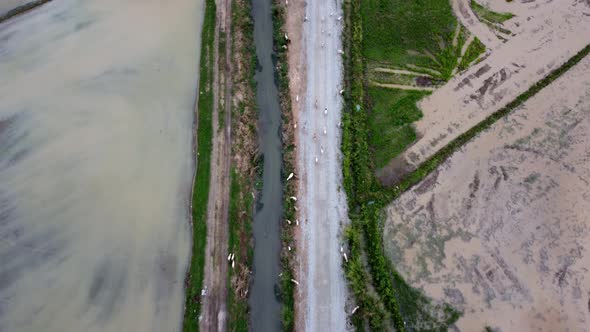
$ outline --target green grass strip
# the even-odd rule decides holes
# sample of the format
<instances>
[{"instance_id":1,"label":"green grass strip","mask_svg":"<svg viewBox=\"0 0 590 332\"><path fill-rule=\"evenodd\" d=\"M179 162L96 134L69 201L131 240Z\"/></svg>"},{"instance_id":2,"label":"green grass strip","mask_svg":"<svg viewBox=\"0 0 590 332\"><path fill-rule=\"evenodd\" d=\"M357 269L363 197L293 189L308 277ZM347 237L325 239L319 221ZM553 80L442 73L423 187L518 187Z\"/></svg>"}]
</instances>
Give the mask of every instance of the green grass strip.
<instances>
[{"instance_id":1,"label":"green grass strip","mask_svg":"<svg viewBox=\"0 0 590 332\"><path fill-rule=\"evenodd\" d=\"M197 161L192 200L192 232L193 242L190 266L185 282L185 288L186 297L183 327L184 332L199 331L199 318L201 308L200 297L204 274L205 251L207 231L206 223L210 178L210 169L212 145L213 72L214 64L214 33L216 17L215 0L206 0L206 5L202 33L202 42L200 64L199 93L198 99L197 124Z\"/></svg>"},{"instance_id":2,"label":"green grass strip","mask_svg":"<svg viewBox=\"0 0 590 332\"><path fill-rule=\"evenodd\" d=\"M16 16L21 15L42 5L51 1L53 0L36 0L38 1L33 1L22 5L12 9L8 11L2 15L0 15L0 23L1 23Z\"/></svg>"},{"instance_id":3,"label":"green grass strip","mask_svg":"<svg viewBox=\"0 0 590 332\"><path fill-rule=\"evenodd\" d=\"M229 208L229 221L228 252L235 255L236 268L229 268L227 281L228 289L227 303L228 313L228 331L239 332L247 332L250 328L250 320L248 298L243 292L249 288L249 276L245 275L252 270L253 255L252 238L253 212L254 199L251 194L258 177L241 176L236 168L232 166ZM237 87L243 84L246 90L242 100L238 106L232 105L232 136L236 137L233 131L238 128L242 122L247 122L252 135L232 140L232 155L248 153L242 143L246 140L257 138L256 134L257 108L255 100L256 90L256 83L254 79L256 60L256 52L253 36L254 25L251 13L252 5L250 0L239 1L232 0L232 4L231 51L238 58L241 63L242 72L237 72L232 75L233 86ZM247 155L249 167L255 168L259 158Z\"/></svg>"},{"instance_id":4,"label":"green grass strip","mask_svg":"<svg viewBox=\"0 0 590 332\"><path fill-rule=\"evenodd\" d=\"M485 45L484 45L476 36L473 41L469 45L457 69L460 71L466 70L470 65L473 62L482 54L486 51Z\"/></svg>"},{"instance_id":5,"label":"green grass strip","mask_svg":"<svg viewBox=\"0 0 590 332\"><path fill-rule=\"evenodd\" d=\"M245 189L246 184L242 182L254 180L241 178L234 168L231 173L230 199L229 214L229 221L228 252L235 254L235 261L239 263L245 261L248 267L252 265L253 252L250 246L245 257L241 257L242 254L241 247L248 244L241 243L240 234L248 234L246 241L249 242L251 235L252 215L240 216L240 212L245 208L250 211L253 204L252 196ZM231 286L231 281L236 269L230 268L228 271L228 294L227 305L229 314L228 317L228 330L235 332L245 332L249 331L249 310L247 298L241 298L237 296Z\"/></svg>"},{"instance_id":6,"label":"green grass strip","mask_svg":"<svg viewBox=\"0 0 590 332\"><path fill-rule=\"evenodd\" d=\"M474 0L471 0L471 6L475 14L481 19L485 20L489 22L496 23L500 24L514 17L515 15L511 13L501 13L495 12L481 5Z\"/></svg>"},{"instance_id":7,"label":"green grass strip","mask_svg":"<svg viewBox=\"0 0 590 332\"><path fill-rule=\"evenodd\" d=\"M280 104L282 115L281 129L283 150L282 155L283 163L282 174L289 174L295 171L294 160L294 140L292 120L292 113L289 86L287 51L286 47L289 41L284 38L285 30L285 9L279 0L274 0L272 5L274 51L276 58L276 70ZM281 302L282 331L295 331L295 284L290 280L294 278L292 257L297 254L293 249L289 252L284 249L289 246L295 249L295 246L292 227L284 226L281 230L282 251L280 260L282 273L279 281ZM283 218L291 220L295 220L295 203L291 200L284 200ZM295 196L296 181L284 182L283 197Z\"/></svg>"}]
</instances>

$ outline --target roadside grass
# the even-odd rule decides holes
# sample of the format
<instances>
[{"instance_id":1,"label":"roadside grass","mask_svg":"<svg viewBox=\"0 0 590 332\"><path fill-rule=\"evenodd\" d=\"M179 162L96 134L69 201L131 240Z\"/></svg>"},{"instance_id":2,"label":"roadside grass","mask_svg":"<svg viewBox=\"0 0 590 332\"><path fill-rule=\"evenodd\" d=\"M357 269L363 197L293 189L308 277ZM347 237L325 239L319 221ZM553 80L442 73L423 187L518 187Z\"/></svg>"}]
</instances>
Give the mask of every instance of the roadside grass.
<instances>
[{"instance_id":1,"label":"roadside grass","mask_svg":"<svg viewBox=\"0 0 590 332\"><path fill-rule=\"evenodd\" d=\"M283 165L281 174L285 176L295 171L295 163L293 117L290 98L287 53L287 48L289 41L284 38L285 32L285 9L280 0L273 0L272 10L273 26L273 43L275 58L276 77L279 94L279 101L282 114L282 119L280 131L283 149L282 154ZM296 254L293 230L289 225L283 224L281 231L281 237L282 247L280 260L281 264L281 274L279 284L281 305L282 331L295 331L295 285L292 281L294 277L293 266L293 258ZM289 199L283 199L283 219L296 220L295 202ZM296 181L285 181L283 185L283 198L292 196L296 196ZM292 250L288 251L289 246Z\"/></svg>"},{"instance_id":2,"label":"roadside grass","mask_svg":"<svg viewBox=\"0 0 590 332\"><path fill-rule=\"evenodd\" d=\"M505 12L507 13L500 13L492 11L484 6L481 5L474 0L471 0L471 5L472 9L477 16L481 19L491 23L495 23L500 24L514 17L515 15L511 13Z\"/></svg>"},{"instance_id":3,"label":"roadside grass","mask_svg":"<svg viewBox=\"0 0 590 332\"><path fill-rule=\"evenodd\" d=\"M212 139L213 77L214 55L214 35L216 16L215 0L206 0L203 26L202 31L202 46L201 50L199 87L196 120L196 171L192 194L191 212L192 216L192 252L189 270L185 280L185 290L186 298L183 325L183 332L199 331L199 318L201 306L200 299L204 273L205 250L207 231L206 223L207 205L209 195L210 171L212 144Z\"/></svg>"},{"instance_id":4,"label":"roadside grass","mask_svg":"<svg viewBox=\"0 0 590 332\"><path fill-rule=\"evenodd\" d=\"M373 160L376 168L380 168L386 165L394 157L403 151L416 140L416 133L411 124L416 121L422 118L422 113L416 105L417 100L418 101L430 92L405 90L392 90L375 87L368 88L370 114L368 118L369 134L369 145L373 156Z\"/></svg>"},{"instance_id":5,"label":"roadside grass","mask_svg":"<svg viewBox=\"0 0 590 332\"><path fill-rule=\"evenodd\" d=\"M465 52L458 67L458 70L461 71L465 70L486 51L485 45L476 37L475 37Z\"/></svg>"}]
</instances>

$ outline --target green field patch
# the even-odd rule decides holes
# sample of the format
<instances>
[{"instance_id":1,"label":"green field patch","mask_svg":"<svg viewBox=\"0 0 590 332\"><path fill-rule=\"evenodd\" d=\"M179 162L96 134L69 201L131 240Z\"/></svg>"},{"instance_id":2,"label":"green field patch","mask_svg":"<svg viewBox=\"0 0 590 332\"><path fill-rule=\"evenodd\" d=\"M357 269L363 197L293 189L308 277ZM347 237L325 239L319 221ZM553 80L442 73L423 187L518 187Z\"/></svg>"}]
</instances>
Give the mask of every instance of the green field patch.
<instances>
[{"instance_id":1,"label":"green field patch","mask_svg":"<svg viewBox=\"0 0 590 332\"><path fill-rule=\"evenodd\" d=\"M511 13L501 13L495 12L491 10L486 7L481 5L474 0L471 0L471 5L472 9L477 16L482 20L489 21L487 22L500 24L514 17L515 15Z\"/></svg>"},{"instance_id":2,"label":"green field patch","mask_svg":"<svg viewBox=\"0 0 590 332\"><path fill-rule=\"evenodd\" d=\"M436 65L436 61L428 54L435 55L441 52L441 46L451 46L457 23L448 0L413 1L397 0L367 0L362 2L361 11L363 23L363 54L369 61L386 61L397 67L403 67L409 63L430 67ZM442 39L444 45L439 44Z\"/></svg>"},{"instance_id":3,"label":"green field patch","mask_svg":"<svg viewBox=\"0 0 590 332\"><path fill-rule=\"evenodd\" d=\"M370 87L368 90L372 107L370 113L368 120L369 126L369 143L373 156L373 160L377 169L385 166L391 159L399 154L409 145L415 141L416 137L415 131L411 125L414 122L422 118L422 113L415 103L429 93L422 91L400 90L392 90L375 87Z\"/></svg>"},{"instance_id":4,"label":"green field patch","mask_svg":"<svg viewBox=\"0 0 590 332\"><path fill-rule=\"evenodd\" d=\"M461 71L465 70L484 53L486 49L484 44L477 38L473 38L475 39L469 44L465 53L462 58L460 63L457 70Z\"/></svg>"}]
</instances>

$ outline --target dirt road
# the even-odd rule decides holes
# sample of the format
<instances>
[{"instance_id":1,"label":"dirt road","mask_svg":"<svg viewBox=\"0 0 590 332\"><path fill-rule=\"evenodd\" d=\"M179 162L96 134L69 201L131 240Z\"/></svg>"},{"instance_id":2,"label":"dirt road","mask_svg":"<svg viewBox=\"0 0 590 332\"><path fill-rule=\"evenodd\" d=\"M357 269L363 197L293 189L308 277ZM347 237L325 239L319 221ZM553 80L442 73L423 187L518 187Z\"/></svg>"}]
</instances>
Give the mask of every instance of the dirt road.
<instances>
[{"instance_id":1,"label":"dirt road","mask_svg":"<svg viewBox=\"0 0 590 332\"><path fill-rule=\"evenodd\" d=\"M459 331L482 331L485 325L496 331L588 331L590 324L589 302L590 280L587 272L590 267L590 253L587 245L590 239L590 58L587 57L512 113L498 122L455 154L422 182L388 206L384 234L385 251L402 274L413 284L435 299L447 301L465 314L455 323Z\"/></svg>"},{"instance_id":2,"label":"dirt road","mask_svg":"<svg viewBox=\"0 0 590 332\"><path fill-rule=\"evenodd\" d=\"M207 292L202 298L200 325L200 331L226 331L227 307L226 303L228 267L227 257L229 193L230 187L231 139L231 39L230 33L231 21L231 0L216 0L217 13L214 45L218 45L220 33L225 33L225 56L222 60L217 47L215 52L216 64L214 71L214 97L212 117L213 139L213 146L211 162L211 174L209 198L207 209L207 238L205 262L204 288ZM220 117L224 117L222 123Z\"/></svg>"},{"instance_id":3,"label":"dirt road","mask_svg":"<svg viewBox=\"0 0 590 332\"><path fill-rule=\"evenodd\" d=\"M412 170L458 136L509 103L535 83L560 66L590 42L590 5L574 0L547 4L536 12L536 16L524 26L521 33L492 51L491 55L477 65L457 76L418 104L425 115L422 119L415 123L420 139L403 154L395 159L378 174L383 182L391 183L408 171Z\"/></svg>"},{"instance_id":4,"label":"dirt road","mask_svg":"<svg viewBox=\"0 0 590 332\"><path fill-rule=\"evenodd\" d=\"M502 44L502 42L489 27L480 21L471 8L469 0L452 0L451 2L453 10L460 22L462 24L488 48L494 49Z\"/></svg>"},{"instance_id":5,"label":"dirt road","mask_svg":"<svg viewBox=\"0 0 590 332\"><path fill-rule=\"evenodd\" d=\"M313 0L306 3L303 26L303 50L306 72L304 78L306 84L305 95L299 97L300 108L297 116L298 154L300 190L299 209L302 225L300 258L303 267L300 273L300 308L306 311L299 313L298 324L306 324L297 330L314 331L345 331L347 320L345 310L347 290L341 264L343 260L340 250L342 224L348 222L345 192L341 188L342 179L340 155L340 145L341 133L339 126L341 115L342 99L339 93L342 81L341 42L342 14L340 1L325 1Z\"/></svg>"}]
</instances>

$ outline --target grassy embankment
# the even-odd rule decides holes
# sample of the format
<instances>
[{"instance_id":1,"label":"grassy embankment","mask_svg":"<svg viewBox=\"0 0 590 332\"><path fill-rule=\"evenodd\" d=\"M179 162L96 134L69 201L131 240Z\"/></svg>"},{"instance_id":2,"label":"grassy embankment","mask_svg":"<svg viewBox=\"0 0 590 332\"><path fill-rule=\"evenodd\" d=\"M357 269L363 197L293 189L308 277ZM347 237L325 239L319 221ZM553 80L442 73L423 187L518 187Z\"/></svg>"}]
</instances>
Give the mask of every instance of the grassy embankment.
<instances>
[{"instance_id":1,"label":"grassy embankment","mask_svg":"<svg viewBox=\"0 0 590 332\"><path fill-rule=\"evenodd\" d=\"M207 205L209 193L211 152L212 148L212 137L213 79L214 57L214 35L216 16L216 9L214 0L206 0L206 6L202 31L202 41L200 63L199 94L198 98L196 119L195 123L197 151L196 163L197 161L192 197L192 223L193 241L191 260L189 270L185 280L185 289L186 295L185 310L183 322L183 331L187 332L198 331L198 319L201 307L200 300L204 271L205 250L207 229L206 225Z\"/></svg>"},{"instance_id":2,"label":"grassy embankment","mask_svg":"<svg viewBox=\"0 0 590 332\"><path fill-rule=\"evenodd\" d=\"M373 171L370 145L371 115L366 111L368 103L365 93L366 80L357 78L365 76L365 65L362 45L364 36L362 22L368 22L359 15L360 0L349 0L344 4L347 16L345 34L346 49L345 64L345 108L343 118L343 140L342 144L344 184L348 197L351 225L346 232L351 258L344 266L350 288L360 308L352 318L357 330L362 330L368 327L372 330L382 330L384 322L383 318L387 316L397 331L414 330L445 330L458 319L459 313L446 304L434 304L418 290L414 289L407 284L384 255L382 232L383 215L381 210L394 199L419 182L449 157L452 153L556 79L590 52L589 45L561 67L533 86L508 105L453 141L401 181L398 185L392 188L384 188L376 181ZM373 288L379 294L378 300L367 290ZM364 268L368 264L369 276ZM384 315L382 307L388 310Z\"/></svg>"},{"instance_id":3,"label":"grassy embankment","mask_svg":"<svg viewBox=\"0 0 590 332\"><path fill-rule=\"evenodd\" d=\"M231 49L233 68L231 77L233 86L232 97L232 163L229 214L229 223L228 252L235 255L235 267L228 269L228 297L227 301L228 315L228 330L248 332L249 326L248 292L253 255L252 238L252 231L254 200L252 194L255 190L255 183L261 176L260 156L258 152L257 131L257 124L258 116L255 98L256 92L256 83L254 79L256 64L256 53L253 37L253 20L251 16L251 0L232 0L232 6Z\"/></svg>"},{"instance_id":4,"label":"grassy embankment","mask_svg":"<svg viewBox=\"0 0 590 332\"><path fill-rule=\"evenodd\" d=\"M279 93L279 100L282 113L281 133L283 166L282 171L283 178L295 170L294 132L289 85L287 54L287 48L290 41L285 39L285 8L279 0L274 0L272 8L274 49L276 60L277 81ZM292 257L296 256L293 228L284 222L281 232L282 249L281 254L281 267L282 271L280 279L280 294L282 305L282 331L294 331L294 318L294 300L295 284L290 280L294 278ZM295 202L289 199L284 199L284 210L283 215L284 219L295 220ZM296 181L284 182L283 197L296 196ZM292 251L286 250L290 245Z\"/></svg>"}]
</instances>

